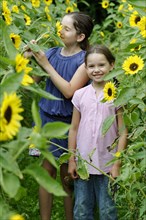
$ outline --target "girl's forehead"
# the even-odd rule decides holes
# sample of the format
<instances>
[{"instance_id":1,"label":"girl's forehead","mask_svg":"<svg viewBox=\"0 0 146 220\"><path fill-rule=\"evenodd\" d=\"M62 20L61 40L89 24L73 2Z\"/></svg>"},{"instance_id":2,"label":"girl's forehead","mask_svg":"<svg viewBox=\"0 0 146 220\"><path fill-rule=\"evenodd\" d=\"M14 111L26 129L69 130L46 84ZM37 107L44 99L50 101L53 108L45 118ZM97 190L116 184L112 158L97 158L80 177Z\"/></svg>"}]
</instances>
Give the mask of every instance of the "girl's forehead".
<instances>
[{"instance_id":1,"label":"girl's forehead","mask_svg":"<svg viewBox=\"0 0 146 220\"><path fill-rule=\"evenodd\" d=\"M101 53L95 53L97 52L88 54L87 58L90 59L94 58L99 59L107 59L105 55Z\"/></svg>"},{"instance_id":2,"label":"girl's forehead","mask_svg":"<svg viewBox=\"0 0 146 220\"><path fill-rule=\"evenodd\" d=\"M72 17L72 16L67 15L65 16L64 16L61 22L63 24L68 24L73 26L74 21Z\"/></svg>"}]
</instances>

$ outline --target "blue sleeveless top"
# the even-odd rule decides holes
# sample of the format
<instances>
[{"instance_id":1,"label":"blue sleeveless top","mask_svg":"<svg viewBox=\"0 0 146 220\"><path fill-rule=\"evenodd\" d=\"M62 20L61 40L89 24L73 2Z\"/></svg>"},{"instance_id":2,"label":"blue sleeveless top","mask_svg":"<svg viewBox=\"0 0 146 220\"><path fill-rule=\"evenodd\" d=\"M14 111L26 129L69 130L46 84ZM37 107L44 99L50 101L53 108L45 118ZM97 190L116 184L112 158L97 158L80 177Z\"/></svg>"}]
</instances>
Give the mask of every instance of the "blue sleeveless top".
<instances>
[{"instance_id":1,"label":"blue sleeveless top","mask_svg":"<svg viewBox=\"0 0 146 220\"><path fill-rule=\"evenodd\" d=\"M46 55L50 63L53 67L59 74L64 79L69 82L78 68L84 61L85 51L81 51L78 53L71 56L64 56L60 54L62 48L58 47L56 47L49 49L46 53ZM71 102L71 99L66 99L63 95L55 86L52 81L48 78L47 77L46 84L46 91L55 96L62 99L63 100L50 100L43 98L40 100L39 105L42 110L50 115L59 116L63 116L67 117L72 115L73 106Z\"/></svg>"}]
</instances>

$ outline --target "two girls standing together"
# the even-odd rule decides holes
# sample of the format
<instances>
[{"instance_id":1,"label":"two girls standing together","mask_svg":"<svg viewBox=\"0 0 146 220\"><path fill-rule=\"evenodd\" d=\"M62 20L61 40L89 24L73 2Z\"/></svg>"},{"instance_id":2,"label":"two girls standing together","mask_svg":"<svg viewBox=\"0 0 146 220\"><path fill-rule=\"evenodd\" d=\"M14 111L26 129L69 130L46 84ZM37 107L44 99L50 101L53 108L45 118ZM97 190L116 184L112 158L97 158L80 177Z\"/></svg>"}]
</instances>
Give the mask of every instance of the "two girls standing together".
<instances>
[{"instance_id":1,"label":"two girls standing together","mask_svg":"<svg viewBox=\"0 0 146 220\"><path fill-rule=\"evenodd\" d=\"M71 128L69 132L69 149L74 150L78 148L84 158L87 158L89 151L96 147L96 151L94 155L93 163L102 169L107 160L111 159L111 155L106 148L115 138L118 134L118 130L123 124L121 108L115 108L111 103L106 105L100 102L102 95L102 91L105 83L102 79L102 76L108 73L113 68L114 60L111 61L109 54L104 53L101 45L101 50L96 50L86 53L89 46L88 38L89 38L93 28L93 23L91 18L87 15L81 12L72 12L64 16L61 23L63 27L59 34L65 47L58 47L50 48L45 54L43 51L35 52L29 50L25 54L26 57L33 56L41 67L49 74L46 83L46 91L57 97L62 99L62 101L54 100L49 100L42 98L39 104L40 110L40 114L42 121L42 126L48 122L61 121L71 124ZM113 202L107 194L107 185L108 179L89 167L90 179L87 181L83 181L78 177L76 167L76 158L70 157L69 164L62 164L60 167L60 177L65 191L67 192L68 196L64 198L65 215L67 220L87 220L94 219L93 212L95 202L95 198L99 205L99 212L101 212L101 220L117 219L116 211ZM41 220L50 220L53 200L52 194L48 193L45 189L40 186L39 193L39 199ZM108 136L104 139L100 135L100 130L103 118L113 113L117 115L117 121L115 121ZM56 178L57 170L45 159L42 165L54 179ZM69 173L74 180L75 192L75 205L73 212L72 187L66 181L66 177ZM121 134L119 141L118 150L122 150L126 145L126 129ZM63 152L62 149L58 149L55 145L50 145L49 150L58 159ZM67 149L68 147L68 139L61 140L53 139L52 142ZM116 164L105 172L110 172L114 177L118 175L120 164ZM89 81L90 78L92 82L89 86L85 87ZM107 207L107 214L102 215ZM37 83L40 79L36 78ZM108 197L108 202L105 202ZM36 43L34 40L32 43Z\"/></svg>"}]
</instances>

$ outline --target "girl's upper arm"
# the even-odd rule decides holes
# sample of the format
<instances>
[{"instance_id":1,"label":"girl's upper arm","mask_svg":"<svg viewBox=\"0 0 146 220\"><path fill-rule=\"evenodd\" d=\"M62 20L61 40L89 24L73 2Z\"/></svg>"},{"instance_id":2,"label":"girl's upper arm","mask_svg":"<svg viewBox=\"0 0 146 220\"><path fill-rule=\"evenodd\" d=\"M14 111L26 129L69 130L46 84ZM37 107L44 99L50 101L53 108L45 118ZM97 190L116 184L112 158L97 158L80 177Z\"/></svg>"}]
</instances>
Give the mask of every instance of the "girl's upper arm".
<instances>
[{"instance_id":1,"label":"girl's upper arm","mask_svg":"<svg viewBox=\"0 0 146 220\"><path fill-rule=\"evenodd\" d=\"M86 85L89 80L89 78L86 71L85 65L84 63L80 66L79 67L73 76L70 82L70 85L72 89L71 88L72 92L72 96L76 90L81 88Z\"/></svg>"},{"instance_id":2,"label":"girl's upper arm","mask_svg":"<svg viewBox=\"0 0 146 220\"><path fill-rule=\"evenodd\" d=\"M122 133L127 133L127 127L126 129L123 117L123 108L122 107L118 109L117 113L118 127L120 136Z\"/></svg>"},{"instance_id":3,"label":"girl's upper arm","mask_svg":"<svg viewBox=\"0 0 146 220\"><path fill-rule=\"evenodd\" d=\"M73 110L72 118L71 127L73 130L77 130L80 122L80 112L76 109L78 108L74 107Z\"/></svg>"}]
</instances>

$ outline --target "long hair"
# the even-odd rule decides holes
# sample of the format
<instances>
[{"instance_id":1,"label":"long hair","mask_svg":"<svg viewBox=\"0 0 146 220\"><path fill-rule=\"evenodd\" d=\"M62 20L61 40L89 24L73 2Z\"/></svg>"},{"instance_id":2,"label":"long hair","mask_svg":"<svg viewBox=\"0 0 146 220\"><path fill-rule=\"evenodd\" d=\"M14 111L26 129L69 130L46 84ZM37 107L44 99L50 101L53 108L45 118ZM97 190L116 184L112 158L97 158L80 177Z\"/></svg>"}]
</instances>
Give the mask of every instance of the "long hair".
<instances>
[{"instance_id":1,"label":"long hair","mask_svg":"<svg viewBox=\"0 0 146 220\"><path fill-rule=\"evenodd\" d=\"M81 48L81 49L86 50L89 48L89 39L88 39L90 36L92 32L93 28L93 22L90 16L82 12L70 12L72 13L68 13L67 15L72 16L73 20L74 20L73 24L77 32L77 34L82 34L82 32L85 36L84 40L83 41L79 43Z\"/></svg>"}]
</instances>

